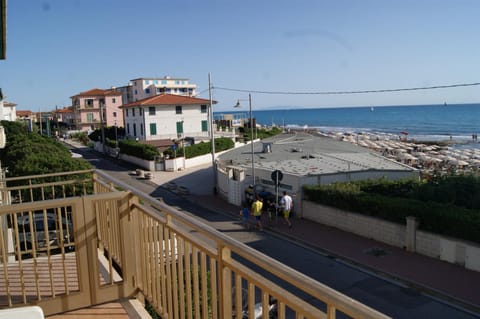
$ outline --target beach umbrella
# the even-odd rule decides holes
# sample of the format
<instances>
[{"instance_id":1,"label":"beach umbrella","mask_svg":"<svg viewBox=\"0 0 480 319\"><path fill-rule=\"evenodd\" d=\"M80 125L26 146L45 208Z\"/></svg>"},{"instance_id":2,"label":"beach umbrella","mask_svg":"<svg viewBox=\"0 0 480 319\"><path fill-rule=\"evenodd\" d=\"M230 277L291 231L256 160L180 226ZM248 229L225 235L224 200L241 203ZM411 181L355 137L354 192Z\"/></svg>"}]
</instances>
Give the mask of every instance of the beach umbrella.
<instances>
[{"instance_id":1,"label":"beach umbrella","mask_svg":"<svg viewBox=\"0 0 480 319\"><path fill-rule=\"evenodd\" d=\"M457 162L457 166L462 166L462 167L470 165L469 164L469 163L465 161L460 160L458 161Z\"/></svg>"}]
</instances>

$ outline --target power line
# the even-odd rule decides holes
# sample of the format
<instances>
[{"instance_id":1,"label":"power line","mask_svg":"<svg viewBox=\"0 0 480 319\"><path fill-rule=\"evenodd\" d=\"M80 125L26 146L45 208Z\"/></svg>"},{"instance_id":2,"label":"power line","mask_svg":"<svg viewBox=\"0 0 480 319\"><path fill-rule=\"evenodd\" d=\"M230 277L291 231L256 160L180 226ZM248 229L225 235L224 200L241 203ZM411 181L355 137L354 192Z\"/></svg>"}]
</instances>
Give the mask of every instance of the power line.
<instances>
[{"instance_id":1,"label":"power line","mask_svg":"<svg viewBox=\"0 0 480 319\"><path fill-rule=\"evenodd\" d=\"M268 91L252 90L220 87L214 86L213 85L212 89L237 92L252 93L260 94L283 95L338 95L357 94L380 93L398 92L405 91L430 90L441 89L476 86L480 85L480 82L476 82L472 83L464 83L447 85L429 86L422 87L402 88L387 89L369 90L347 91L329 91L307 92L300 92L278 91Z\"/></svg>"}]
</instances>

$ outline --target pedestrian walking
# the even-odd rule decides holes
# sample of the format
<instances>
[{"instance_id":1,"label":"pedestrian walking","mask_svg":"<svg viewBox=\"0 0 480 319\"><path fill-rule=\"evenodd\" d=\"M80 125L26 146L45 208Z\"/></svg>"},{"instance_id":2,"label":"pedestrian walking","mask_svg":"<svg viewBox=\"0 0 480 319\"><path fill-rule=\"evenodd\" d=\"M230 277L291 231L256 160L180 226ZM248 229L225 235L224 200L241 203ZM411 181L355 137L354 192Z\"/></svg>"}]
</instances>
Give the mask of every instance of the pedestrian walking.
<instances>
[{"instance_id":1,"label":"pedestrian walking","mask_svg":"<svg viewBox=\"0 0 480 319\"><path fill-rule=\"evenodd\" d=\"M286 191L283 191L283 195L280 201L280 203L284 217L285 221L289 228L292 228L292 225L289 219L293 204L293 201L290 195L287 194Z\"/></svg>"},{"instance_id":2,"label":"pedestrian walking","mask_svg":"<svg viewBox=\"0 0 480 319\"><path fill-rule=\"evenodd\" d=\"M248 221L250 213L247 203L244 203L241 210L240 211L240 218L242 219L242 223L244 227L248 229L250 228L249 225Z\"/></svg>"},{"instance_id":3,"label":"pedestrian walking","mask_svg":"<svg viewBox=\"0 0 480 319\"><path fill-rule=\"evenodd\" d=\"M267 199L266 206L266 210L268 218L269 223L271 223L273 219L273 215L275 214L275 206L276 204L271 199Z\"/></svg>"},{"instance_id":4,"label":"pedestrian walking","mask_svg":"<svg viewBox=\"0 0 480 319\"><path fill-rule=\"evenodd\" d=\"M262 211L263 203L260 198L261 197L257 197L255 201L253 202L251 210L252 210L252 213L255 218L257 225L260 231L263 231L263 227L261 219L261 215Z\"/></svg>"}]
</instances>

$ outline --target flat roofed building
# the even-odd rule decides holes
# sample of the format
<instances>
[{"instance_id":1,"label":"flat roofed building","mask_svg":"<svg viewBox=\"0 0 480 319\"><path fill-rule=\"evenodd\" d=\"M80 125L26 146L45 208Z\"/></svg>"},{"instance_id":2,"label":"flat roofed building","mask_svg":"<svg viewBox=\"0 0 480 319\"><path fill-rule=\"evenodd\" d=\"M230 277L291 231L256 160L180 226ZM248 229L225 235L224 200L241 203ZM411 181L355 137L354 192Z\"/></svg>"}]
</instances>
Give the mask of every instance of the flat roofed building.
<instances>
[{"instance_id":1,"label":"flat roofed building","mask_svg":"<svg viewBox=\"0 0 480 319\"><path fill-rule=\"evenodd\" d=\"M174 78L167 76L160 78L151 78L143 77L130 80L128 85L120 87L117 89L122 92L122 98L123 104L127 104L160 94L167 94L187 96L196 96L196 84L189 83L189 79L185 78Z\"/></svg>"},{"instance_id":2,"label":"flat roofed building","mask_svg":"<svg viewBox=\"0 0 480 319\"><path fill-rule=\"evenodd\" d=\"M302 197L301 191L302 185L331 184L329 183L380 178L384 177L393 180L408 178L419 178L419 171L409 166L388 159L373 152L366 148L309 133L297 132L290 134L282 134L254 143L254 164L252 169L251 145L246 145L223 154L218 157L218 187L220 192L230 198L236 198L238 202L231 202L237 205L240 198L244 199L244 191L249 184L254 184L270 192L275 193L275 184L271 177L273 171L279 170L282 174L282 179L279 183L279 194L285 190L299 199ZM233 174L228 171L243 171L243 174ZM252 171L254 167L256 180L252 181ZM228 193L232 190L239 193L234 195ZM237 176L245 176L243 180ZM299 200L294 201L299 204ZM299 211L300 207L295 207Z\"/></svg>"}]
</instances>

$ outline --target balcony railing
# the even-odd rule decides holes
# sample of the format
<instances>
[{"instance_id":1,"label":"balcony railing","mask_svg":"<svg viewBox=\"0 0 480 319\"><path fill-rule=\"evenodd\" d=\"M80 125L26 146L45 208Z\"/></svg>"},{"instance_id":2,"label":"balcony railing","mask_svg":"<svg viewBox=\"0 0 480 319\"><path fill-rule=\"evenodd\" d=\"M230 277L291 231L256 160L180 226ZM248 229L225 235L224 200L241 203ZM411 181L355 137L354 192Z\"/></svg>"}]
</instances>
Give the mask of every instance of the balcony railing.
<instances>
[{"instance_id":1,"label":"balcony railing","mask_svg":"<svg viewBox=\"0 0 480 319\"><path fill-rule=\"evenodd\" d=\"M39 304L47 315L128 297L136 297L147 301L162 318L242 318L246 312L252 319L255 306L262 308L266 315L274 299L279 318L335 318L340 312L354 318L388 318L378 312L302 274L206 225L199 221L136 190L128 190L129 186L100 172L84 171L70 175L58 174L13 179L7 179L1 195L17 199L13 204L0 206L0 307L11 307L32 304Z\"/></svg>"}]
</instances>

